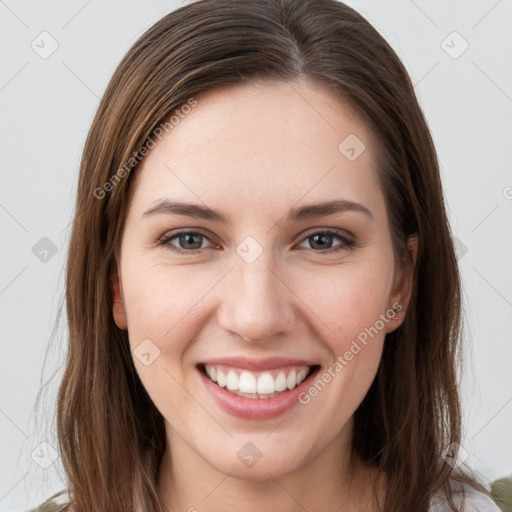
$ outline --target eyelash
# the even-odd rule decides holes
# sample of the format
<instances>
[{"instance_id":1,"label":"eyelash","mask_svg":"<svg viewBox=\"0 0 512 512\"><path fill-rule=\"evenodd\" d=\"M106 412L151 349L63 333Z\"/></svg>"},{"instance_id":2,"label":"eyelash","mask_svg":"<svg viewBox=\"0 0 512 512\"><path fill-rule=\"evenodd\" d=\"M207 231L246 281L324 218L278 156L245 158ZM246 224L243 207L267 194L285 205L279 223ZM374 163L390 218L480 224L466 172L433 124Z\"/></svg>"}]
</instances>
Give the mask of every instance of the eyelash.
<instances>
[{"instance_id":1,"label":"eyelash","mask_svg":"<svg viewBox=\"0 0 512 512\"><path fill-rule=\"evenodd\" d=\"M337 230L326 230L316 231L309 234L301 239L300 243L316 235L322 234L331 235L343 243L338 246L326 250L314 249L305 249L307 252L317 254L330 254L335 253L341 250L353 250L357 245L356 241L346 236L344 233ZM189 250L180 249L169 243L174 239L182 235L192 234L193 235L200 235L209 240L208 236L199 231L191 231L184 230L170 234L166 234L157 240L157 245L166 247L173 252L184 255L193 255L202 254L205 248Z\"/></svg>"}]
</instances>

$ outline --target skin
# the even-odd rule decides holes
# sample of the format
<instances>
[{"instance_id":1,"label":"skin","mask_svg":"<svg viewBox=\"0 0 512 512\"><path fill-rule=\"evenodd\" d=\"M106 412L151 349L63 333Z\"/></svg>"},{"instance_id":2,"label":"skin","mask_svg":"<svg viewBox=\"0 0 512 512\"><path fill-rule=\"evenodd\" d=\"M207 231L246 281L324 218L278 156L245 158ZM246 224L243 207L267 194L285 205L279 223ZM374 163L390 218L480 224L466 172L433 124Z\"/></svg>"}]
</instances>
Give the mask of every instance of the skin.
<instances>
[{"instance_id":1,"label":"skin","mask_svg":"<svg viewBox=\"0 0 512 512\"><path fill-rule=\"evenodd\" d=\"M224 511L235 502L240 511L353 510L378 510L370 494L376 471L357 459L355 470L347 469L354 413L369 389L379 365L386 334L400 326L408 306L417 248L416 237L409 239L409 259L395 266L384 196L375 171L376 148L370 132L351 108L317 83L305 79L297 82L244 84L197 95L198 104L150 152L141 163L125 226L114 284L114 318L119 328L128 330L132 352L146 338L161 352L148 367L134 356L134 364L147 391L165 419L168 444L158 480L158 494L169 510ZM272 420L250 420L234 417L219 408L200 382L196 364L210 358L227 355L255 358L274 356L304 358L319 363L326 369L348 350L359 334L378 320L397 301L404 309L384 326L308 405L296 405L289 413ZM232 225L167 213L143 216L144 212L164 198L205 205L232 216ZM290 208L342 198L366 206L373 218L354 210L288 223L283 219ZM349 134L356 134L367 148L352 162L337 148ZM261 245L262 254L251 264L240 257L235 248L249 235ZM190 254L178 255L156 241L180 228L204 234L188 241L176 237L169 244ZM329 228L341 230L358 243L351 249L335 237L315 243L311 236ZM249 441L263 454L256 464L248 468L236 454ZM383 486L379 482L377 497L383 499Z\"/></svg>"}]
</instances>

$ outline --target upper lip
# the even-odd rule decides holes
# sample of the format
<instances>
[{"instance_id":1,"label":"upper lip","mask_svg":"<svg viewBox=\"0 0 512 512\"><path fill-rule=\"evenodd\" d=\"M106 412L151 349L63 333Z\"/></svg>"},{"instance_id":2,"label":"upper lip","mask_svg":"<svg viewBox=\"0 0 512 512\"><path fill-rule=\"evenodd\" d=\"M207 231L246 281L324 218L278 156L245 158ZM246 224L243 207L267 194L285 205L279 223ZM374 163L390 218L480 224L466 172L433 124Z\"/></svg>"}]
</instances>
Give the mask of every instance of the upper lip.
<instances>
[{"instance_id":1,"label":"upper lip","mask_svg":"<svg viewBox=\"0 0 512 512\"><path fill-rule=\"evenodd\" d=\"M314 366L318 364L314 362L301 359L276 357L272 357L259 359L252 359L244 357L224 357L222 358L215 358L204 361L199 365L212 365L227 366L249 370L257 371L260 370L267 370L280 368L288 366Z\"/></svg>"}]
</instances>

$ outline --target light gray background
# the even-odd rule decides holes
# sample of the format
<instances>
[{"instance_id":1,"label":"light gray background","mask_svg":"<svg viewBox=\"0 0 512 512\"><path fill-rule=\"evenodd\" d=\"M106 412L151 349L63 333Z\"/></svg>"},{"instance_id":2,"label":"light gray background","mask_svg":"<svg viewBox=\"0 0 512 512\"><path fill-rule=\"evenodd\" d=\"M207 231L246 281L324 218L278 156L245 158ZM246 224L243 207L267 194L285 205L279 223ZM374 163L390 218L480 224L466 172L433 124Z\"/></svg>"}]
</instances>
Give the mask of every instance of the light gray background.
<instances>
[{"instance_id":1,"label":"light gray background","mask_svg":"<svg viewBox=\"0 0 512 512\"><path fill-rule=\"evenodd\" d=\"M63 290L64 266L80 156L98 101L118 62L132 44L153 22L183 3L168 1L6 1L0 1L0 38L3 51L0 72L1 138L1 173L0 210L2 254L0 269L1 346L0 371L0 511L24 511L62 488L58 459L45 470L36 461L52 461L52 447L58 447L49 426L65 351L65 328L61 327L44 369L43 360ZM472 349L465 364L464 410L467 421L464 448L470 454L466 462L489 481L512 473L512 345L510 337L512 326L512 171L512 73L512 0L451 1L403 0L390 1L354 0L347 2L373 23L402 59L411 76L438 149L450 218L457 240L465 292L468 347ZM50 40L40 41L45 30L58 42L58 49L45 60L31 48L31 42L50 49ZM52 377L44 395L43 416L35 421L34 401L42 383ZM37 244L45 236L55 245L58 252L45 254ZM470 46L460 56L465 40Z\"/></svg>"}]
</instances>

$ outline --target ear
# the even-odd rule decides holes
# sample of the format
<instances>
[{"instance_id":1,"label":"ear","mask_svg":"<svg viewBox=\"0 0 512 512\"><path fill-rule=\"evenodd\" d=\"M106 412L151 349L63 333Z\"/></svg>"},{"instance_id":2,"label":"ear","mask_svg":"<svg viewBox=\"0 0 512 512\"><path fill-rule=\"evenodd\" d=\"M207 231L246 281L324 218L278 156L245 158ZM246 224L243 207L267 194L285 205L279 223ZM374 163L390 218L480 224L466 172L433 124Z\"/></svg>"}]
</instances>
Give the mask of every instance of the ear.
<instances>
[{"instance_id":1,"label":"ear","mask_svg":"<svg viewBox=\"0 0 512 512\"><path fill-rule=\"evenodd\" d=\"M396 272L395 277L393 290L390 299L390 308L394 304L402 306L394 320L391 321L386 324L386 332L390 333L403 323L409 304L412 292L414 271L416 266L418 251L418 234L409 235L407 246L407 252L404 256L401 263L401 268Z\"/></svg>"},{"instance_id":2,"label":"ear","mask_svg":"<svg viewBox=\"0 0 512 512\"><path fill-rule=\"evenodd\" d=\"M117 326L121 329L127 329L127 317L125 309L124 304L122 293L122 287L117 271L116 271L112 277L111 281L112 285L113 305L113 314L114 320Z\"/></svg>"}]
</instances>

